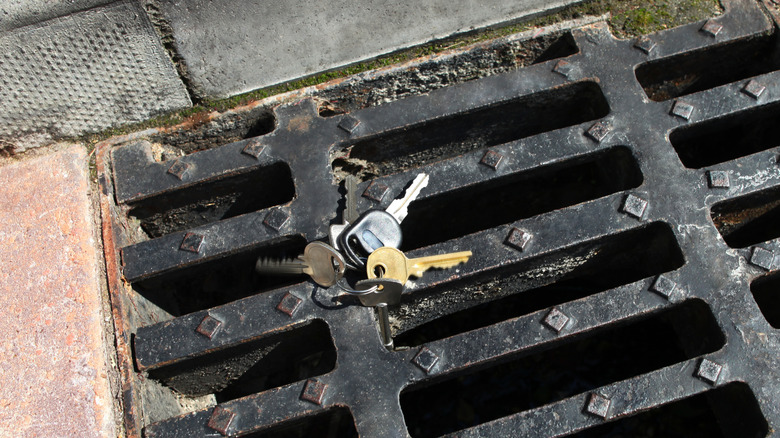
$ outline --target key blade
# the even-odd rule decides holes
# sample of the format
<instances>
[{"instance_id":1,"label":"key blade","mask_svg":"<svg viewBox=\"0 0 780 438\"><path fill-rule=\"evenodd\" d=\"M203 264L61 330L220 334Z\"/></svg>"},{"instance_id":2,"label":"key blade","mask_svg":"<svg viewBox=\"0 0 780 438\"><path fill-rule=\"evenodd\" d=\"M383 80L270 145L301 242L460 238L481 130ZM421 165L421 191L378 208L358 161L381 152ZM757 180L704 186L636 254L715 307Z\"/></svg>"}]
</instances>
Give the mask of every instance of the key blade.
<instances>
[{"instance_id":1,"label":"key blade","mask_svg":"<svg viewBox=\"0 0 780 438\"><path fill-rule=\"evenodd\" d=\"M400 223L401 223L408 213L408 205L418 197L422 189L428 185L429 177L426 173L421 173L412 181L411 185L407 188L406 193L402 198L392 201L385 211L389 213Z\"/></svg>"},{"instance_id":2,"label":"key blade","mask_svg":"<svg viewBox=\"0 0 780 438\"><path fill-rule=\"evenodd\" d=\"M411 259L408 260L407 267L408 275L420 278L427 269L449 269L468 261L472 255L472 251L463 251L459 252L438 255Z\"/></svg>"},{"instance_id":3,"label":"key blade","mask_svg":"<svg viewBox=\"0 0 780 438\"><path fill-rule=\"evenodd\" d=\"M358 197L357 192L357 178L352 175L348 175L344 180L346 193L345 204L345 208L343 216L343 221L346 223L353 223L358 218L357 201Z\"/></svg>"},{"instance_id":4,"label":"key blade","mask_svg":"<svg viewBox=\"0 0 780 438\"><path fill-rule=\"evenodd\" d=\"M299 259L287 259L265 258L260 258L256 261L255 271L261 274L271 274L290 275L305 274L308 266Z\"/></svg>"}]
</instances>

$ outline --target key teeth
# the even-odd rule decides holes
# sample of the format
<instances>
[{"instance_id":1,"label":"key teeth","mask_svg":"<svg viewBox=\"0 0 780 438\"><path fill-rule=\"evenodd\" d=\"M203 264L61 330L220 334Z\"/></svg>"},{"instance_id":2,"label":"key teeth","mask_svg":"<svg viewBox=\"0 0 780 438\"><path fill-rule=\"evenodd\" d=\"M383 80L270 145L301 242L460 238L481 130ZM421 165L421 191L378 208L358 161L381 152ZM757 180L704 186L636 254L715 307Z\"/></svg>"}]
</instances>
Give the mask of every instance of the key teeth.
<instances>
[{"instance_id":1,"label":"key teeth","mask_svg":"<svg viewBox=\"0 0 780 438\"><path fill-rule=\"evenodd\" d=\"M281 259L269 257L262 257L257 260L255 268L256 272L261 273L284 274L302 274L304 269L309 267L297 258L285 258Z\"/></svg>"},{"instance_id":2,"label":"key teeth","mask_svg":"<svg viewBox=\"0 0 780 438\"><path fill-rule=\"evenodd\" d=\"M468 261L468 259L463 260L459 260L453 261L447 264L440 264L436 266L432 266L429 268L418 268L409 274L411 276L419 278L427 271L434 269L442 270L446 270L451 269Z\"/></svg>"},{"instance_id":3,"label":"key teeth","mask_svg":"<svg viewBox=\"0 0 780 438\"><path fill-rule=\"evenodd\" d=\"M417 176L405 190L403 196L393 200L386 210L389 213L394 216L399 223L401 223L408 213L408 205L412 203L419 195L422 190L428 185L429 177L426 173L420 173Z\"/></svg>"}]
</instances>

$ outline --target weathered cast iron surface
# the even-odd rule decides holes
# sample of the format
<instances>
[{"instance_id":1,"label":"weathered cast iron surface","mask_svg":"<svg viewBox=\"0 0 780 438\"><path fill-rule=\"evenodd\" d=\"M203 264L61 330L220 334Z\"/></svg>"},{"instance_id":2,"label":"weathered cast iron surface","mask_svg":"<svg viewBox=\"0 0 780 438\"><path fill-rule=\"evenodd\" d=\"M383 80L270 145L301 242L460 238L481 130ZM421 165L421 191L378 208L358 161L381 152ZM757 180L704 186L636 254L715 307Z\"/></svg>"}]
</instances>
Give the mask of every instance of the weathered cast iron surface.
<instances>
[{"instance_id":1,"label":"weathered cast iron surface","mask_svg":"<svg viewBox=\"0 0 780 438\"><path fill-rule=\"evenodd\" d=\"M104 149L99 158L107 258L126 385L125 404L128 432L149 437L239 436L597 436L634 430L652 431L645 436L773 436L780 425L780 226L780 133L776 122L780 104L780 77L775 25L758 2L728 1L723 16L631 40L614 40L603 23L573 30L574 54L369 108L323 117L322 105L311 98L274 108L275 126L269 133L179 157L167 157L164 146L135 138ZM326 240L329 224L341 222L343 190L339 182L348 171L361 175L359 210L386 206L421 171L431 178L405 220L403 249L413 256L471 249L471 261L452 270L432 271L408 284L400 306L391 309L396 349L383 348L374 312L334 288L324 289L303 277L260 278L251 270L257 256L295 256L309 240Z\"/></svg>"}]
</instances>

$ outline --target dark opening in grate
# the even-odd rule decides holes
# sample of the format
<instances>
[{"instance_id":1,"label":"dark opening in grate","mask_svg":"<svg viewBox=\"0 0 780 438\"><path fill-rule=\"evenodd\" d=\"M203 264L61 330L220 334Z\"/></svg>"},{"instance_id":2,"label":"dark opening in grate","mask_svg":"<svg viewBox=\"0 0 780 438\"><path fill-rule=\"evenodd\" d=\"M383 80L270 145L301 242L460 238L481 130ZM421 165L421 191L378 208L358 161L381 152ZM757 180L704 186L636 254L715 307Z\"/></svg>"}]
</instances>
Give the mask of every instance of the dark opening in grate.
<instances>
[{"instance_id":1,"label":"dark opening in grate","mask_svg":"<svg viewBox=\"0 0 780 438\"><path fill-rule=\"evenodd\" d=\"M714 223L728 245L735 248L743 248L780 237L780 189L771 189L746 196L732 199L715 204L710 211Z\"/></svg>"},{"instance_id":2,"label":"dark opening in grate","mask_svg":"<svg viewBox=\"0 0 780 438\"><path fill-rule=\"evenodd\" d=\"M591 154L536 168L458 190L411 204L408 215L402 224L404 238L403 249L409 250L426 246L569 206L639 186L643 180L641 172L630 150L624 147L615 147Z\"/></svg>"},{"instance_id":3,"label":"dark opening in grate","mask_svg":"<svg viewBox=\"0 0 780 438\"><path fill-rule=\"evenodd\" d=\"M643 319L635 319L561 343L549 349L516 358L509 362L453 377L422 388L410 387L401 394L401 404L411 437L435 437L550 403L612 383L683 361L718 349L724 345L725 339L707 305L700 300L691 300ZM681 342L681 338L689 336L698 339L698 343Z\"/></svg>"},{"instance_id":4,"label":"dark opening in grate","mask_svg":"<svg viewBox=\"0 0 780 438\"><path fill-rule=\"evenodd\" d=\"M268 337L210 353L205 356L192 359L150 371L149 377L157 380L183 394L191 396L199 396L214 393L218 403L227 401L324 374L334 369L336 362L336 352L327 324L322 321L315 320L309 323L287 330Z\"/></svg>"},{"instance_id":5,"label":"dark opening in grate","mask_svg":"<svg viewBox=\"0 0 780 438\"><path fill-rule=\"evenodd\" d=\"M753 296L763 315L769 324L776 329L780 329L780 273L776 273L758 278L751 285L751 289Z\"/></svg>"},{"instance_id":6,"label":"dark opening in grate","mask_svg":"<svg viewBox=\"0 0 780 438\"><path fill-rule=\"evenodd\" d=\"M589 81L582 81L497 103L490 106L448 116L415 126L405 127L395 132L355 143L351 148L350 158L364 160L375 166L377 175L385 175L482 148L510 142L544 132L575 125L606 116L609 112L609 106L597 83ZM343 160L338 159L333 162L334 169L344 166Z\"/></svg>"},{"instance_id":7,"label":"dark opening in grate","mask_svg":"<svg viewBox=\"0 0 780 438\"><path fill-rule=\"evenodd\" d=\"M780 124L776 123L780 116L780 104L771 104L707 121L693 124L673 130L669 138L684 165L689 168L700 168L722 163L772 148L780 145Z\"/></svg>"},{"instance_id":8,"label":"dark opening in grate","mask_svg":"<svg viewBox=\"0 0 780 438\"><path fill-rule=\"evenodd\" d=\"M332 408L316 414L297 419L285 421L267 430L242 436L246 438L358 438L359 436L355 427L353 418L348 408Z\"/></svg>"},{"instance_id":9,"label":"dark opening in grate","mask_svg":"<svg viewBox=\"0 0 780 438\"><path fill-rule=\"evenodd\" d=\"M276 163L269 166L254 169L246 173L208 182L171 193L145 199L132 204L129 215L140 220L140 226L149 237L154 238L170 233L194 228L212 222L286 203L295 197L295 189L289 167L286 163Z\"/></svg>"},{"instance_id":10,"label":"dark opening in grate","mask_svg":"<svg viewBox=\"0 0 780 438\"><path fill-rule=\"evenodd\" d=\"M213 307L265 291L299 283L305 280L306 276L263 276L256 273L254 268L258 257L294 258L303 252L306 242L302 236L292 236L279 239L262 246L186 268L169 272L158 276L133 283L134 290L169 314L178 316Z\"/></svg>"},{"instance_id":11,"label":"dark opening in grate","mask_svg":"<svg viewBox=\"0 0 780 438\"><path fill-rule=\"evenodd\" d=\"M775 50L776 38L774 33L734 41L645 63L636 68L636 76L648 97L655 101L662 101L690 94L766 73L780 68L780 61Z\"/></svg>"}]
</instances>

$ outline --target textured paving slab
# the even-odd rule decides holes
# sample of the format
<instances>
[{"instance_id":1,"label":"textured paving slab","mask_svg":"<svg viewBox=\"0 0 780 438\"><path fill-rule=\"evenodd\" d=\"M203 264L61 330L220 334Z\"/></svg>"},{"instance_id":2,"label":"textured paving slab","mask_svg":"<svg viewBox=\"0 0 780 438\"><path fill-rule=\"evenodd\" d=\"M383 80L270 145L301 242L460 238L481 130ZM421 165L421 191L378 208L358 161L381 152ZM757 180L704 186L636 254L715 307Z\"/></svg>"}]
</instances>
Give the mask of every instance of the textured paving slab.
<instances>
[{"instance_id":1,"label":"textured paving slab","mask_svg":"<svg viewBox=\"0 0 780 438\"><path fill-rule=\"evenodd\" d=\"M440 0L387 2L378 0L320 1L308 0L293 0L281 2L268 2L257 0L159 0L163 13L170 22L179 52L185 60L195 92L210 97L223 97L271 85L342 66L460 32L509 21L576 2L571 0L524 0L520 1L500 0L485 4L468 0Z\"/></svg>"},{"instance_id":2,"label":"textured paving slab","mask_svg":"<svg viewBox=\"0 0 780 438\"><path fill-rule=\"evenodd\" d=\"M3 335L0 339L0 436L29 437L117 437L114 427L113 403L109 385L99 284L98 253L95 246L85 153L81 148L73 148L41 158L0 167L0 184L5 190L0 202L0 331Z\"/></svg>"},{"instance_id":3,"label":"textured paving slab","mask_svg":"<svg viewBox=\"0 0 780 438\"><path fill-rule=\"evenodd\" d=\"M0 3L0 31L6 31L33 24L105 4L111 3L115 0L80 0L76 1L70 0L13 0Z\"/></svg>"},{"instance_id":4,"label":"textured paving slab","mask_svg":"<svg viewBox=\"0 0 780 438\"><path fill-rule=\"evenodd\" d=\"M0 36L0 136L6 143L4 147L26 148L23 137L42 131L53 137L78 135L85 132L96 131L122 123L141 121L161 112L188 106L191 102L185 89L143 9L135 2L124 1L15 30Z\"/></svg>"}]
</instances>

